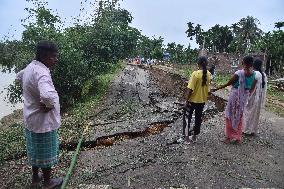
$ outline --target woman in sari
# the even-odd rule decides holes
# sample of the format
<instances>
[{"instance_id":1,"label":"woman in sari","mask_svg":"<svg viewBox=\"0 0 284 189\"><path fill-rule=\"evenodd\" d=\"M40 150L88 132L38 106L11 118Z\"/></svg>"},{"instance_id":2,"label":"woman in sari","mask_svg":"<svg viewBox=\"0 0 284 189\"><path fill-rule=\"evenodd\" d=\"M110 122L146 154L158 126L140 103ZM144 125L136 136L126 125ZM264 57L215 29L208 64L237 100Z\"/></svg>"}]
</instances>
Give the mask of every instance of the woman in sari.
<instances>
[{"instance_id":1,"label":"woman in sari","mask_svg":"<svg viewBox=\"0 0 284 189\"><path fill-rule=\"evenodd\" d=\"M251 96L248 100L248 102L245 108L244 119L244 134L249 136L253 136L257 133L258 129L258 125L260 116L261 109L265 108L264 107L266 95L267 87L267 78L265 74L262 70L262 62L259 58L254 61L253 67L255 72L255 76L257 81L255 90Z\"/></svg>"},{"instance_id":2,"label":"woman in sari","mask_svg":"<svg viewBox=\"0 0 284 189\"><path fill-rule=\"evenodd\" d=\"M253 57L249 56L245 56L242 61L243 69L236 71L230 80L225 84L215 89L212 89L212 93L218 90L226 87L232 84L232 88L230 92L228 102L225 111L225 133L226 137L224 141L226 144L234 140L238 143L241 143L243 124L243 118L244 108L247 101L249 95L254 91L256 83L255 74L252 68L253 64Z\"/></svg>"}]
</instances>

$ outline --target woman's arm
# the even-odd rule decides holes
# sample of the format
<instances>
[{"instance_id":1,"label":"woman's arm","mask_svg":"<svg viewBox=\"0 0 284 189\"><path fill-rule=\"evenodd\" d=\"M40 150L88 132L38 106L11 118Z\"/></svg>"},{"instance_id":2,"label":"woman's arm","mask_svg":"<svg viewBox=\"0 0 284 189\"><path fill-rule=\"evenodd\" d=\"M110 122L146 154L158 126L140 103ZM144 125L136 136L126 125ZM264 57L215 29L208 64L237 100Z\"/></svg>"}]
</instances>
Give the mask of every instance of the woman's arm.
<instances>
[{"instance_id":1,"label":"woman's arm","mask_svg":"<svg viewBox=\"0 0 284 189\"><path fill-rule=\"evenodd\" d=\"M186 104L189 105L190 104L189 101L191 95L193 91L194 90L192 90L188 88L187 88L185 92Z\"/></svg>"},{"instance_id":2,"label":"woman's arm","mask_svg":"<svg viewBox=\"0 0 284 189\"><path fill-rule=\"evenodd\" d=\"M251 95L255 90L257 81L256 78L253 82L251 89L249 90L250 94Z\"/></svg>"},{"instance_id":3,"label":"woman's arm","mask_svg":"<svg viewBox=\"0 0 284 189\"><path fill-rule=\"evenodd\" d=\"M220 86L215 89L212 89L211 92L214 92L221 89L233 84L234 83L238 80L238 75L234 74L232 78L225 84Z\"/></svg>"}]
</instances>

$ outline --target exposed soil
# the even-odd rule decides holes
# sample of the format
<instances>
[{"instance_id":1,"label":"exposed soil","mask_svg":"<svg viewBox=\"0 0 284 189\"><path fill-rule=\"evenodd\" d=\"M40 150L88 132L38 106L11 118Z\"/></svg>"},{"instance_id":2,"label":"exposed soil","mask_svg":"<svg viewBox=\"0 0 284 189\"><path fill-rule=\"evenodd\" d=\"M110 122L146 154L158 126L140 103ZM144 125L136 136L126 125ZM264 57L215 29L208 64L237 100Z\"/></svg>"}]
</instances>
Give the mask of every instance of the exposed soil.
<instances>
[{"instance_id":1,"label":"exposed soil","mask_svg":"<svg viewBox=\"0 0 284 189\"><path fill-rule=\"evenodd\" d=\"M111 86L105 101L99 108L100 112L93 116L82 150L79 156L77 165L67 188L139 188L143 189L150 188L239 188L284 188L284 148L284 133L283 129L284 119L265 111L261 117L259 134L255 137L244 137L243 143L239 145L233 144L226 145L222 143L224 125L223 112L226 101L222 98L227 96L223 92L209 96L210 100L206 105L204 113L204 120L198 142L190 145L180 144L176 140L181 136L182 120L182 106L185 83L185 79L175 74L169 73L158 68L147 68L128 65L114 81ZM27 159L24 157L15 161L7 161L0 169L0 182L4 183L0 188L27 188L29 180L29 169L25 164ZM62 147L65 151L62 155L61 162L54 172L58 175L65 175L72 153L77 143L75 142Z\"/></svg>"},{"instance_id":2,"label":"exposed soil","mask_svg":"<svg viewBox=\"0 0 284 189\"><path fill-rule=\"evenodd\" d=\"M142 131L148 128L151 124L159 122L168 122L168 125L154 135L132 138L126 138L115 141L106 147L99 146L92 149L86 148L81 152L77 166L69 186L71 188L94 188L102 185L106 188L177 188L186 187L215 188L264 187L283 188L283 167L284 163L283 156L283 120L272 114L263 114L270 119L261 117L260 132L257 137L246 137L241 145L225 145L219 140L223 138L223 112L225 101L213 95L205 109L205 121L202 127L202 132L197 144L191 145L180 144L176 142L181 134L182 123L180 105L185 85L181 77L160 70L156 68L150 69L143 69L133 66L128 66L122 74L114 81L105 105L105 110L99 116L94 119L94 123L112 122L108 124L98 124L91 129L90 140L102 137L112 136L116 133L130 133ZM121 122L115 123L110 120L120 120Z\"/></svg>"}]
</instances>

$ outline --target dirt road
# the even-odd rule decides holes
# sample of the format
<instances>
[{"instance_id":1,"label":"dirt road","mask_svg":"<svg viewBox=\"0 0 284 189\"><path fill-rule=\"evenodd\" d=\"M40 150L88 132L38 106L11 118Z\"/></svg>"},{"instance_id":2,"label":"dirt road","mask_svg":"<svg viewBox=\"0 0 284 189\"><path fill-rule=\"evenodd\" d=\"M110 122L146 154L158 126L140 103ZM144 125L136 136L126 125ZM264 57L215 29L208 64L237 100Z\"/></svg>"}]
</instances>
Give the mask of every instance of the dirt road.
<instances>
[{"instance_id":1,"label":"dirt road","mask_svg":"<svg viewBox=\"0 0 284 189\"><path fill-rule=\"evenodd\" d=\"M100 189L105 188L132 188L139 189L158 188L162 189L189 188L284 188L284 133L283 129L284 119L269 112L264 112L261 117L259 134L255 137L245 137L241 145L230 144L226 145L219 140L224 138L223 132L224 126L223 112L226 101L222 98L226 98L225 93L219 93L211 96L209 101L205 108L204 119L199 140L195 145L178 144L177 139L181 136L182 121L180 104L185 86L185 80L178 75L169 73L158 68L144 68L128 65L117 77L112 83L104 102L95 110L96 114L92 116L87 138L83 143L83 147L78 159L78 162L69 183L68 188ZM16 158L5 162L0 166L0 188L29 188L30 178L30 167L26 164L27 159L24 154L20 159ZM61 160L55 171L56 175L64 176L70 163L77 140L67 150L67 143L61 153Z\"/></svg>"},{"instance_id":2,"label":"dirt road","mask_svg":"<svg viewBox=\"0 0 284 189\"><path fill-rule=\"evenodd\" d=\"M90 146L85 146L85 150L81 152L75 172L70 183L70 188L95 188L99 186L103 188L189 188L197 187L202 188L238 188L242 187L257 188L284 188L284 151L283 126L284 120L266 111L261 119L259 136L253 137L245 137L241 145L225 145L219 140L223 138L223 110L225 101L215 98L207 104L205 115L205 121L202 126L201 135L196 145L177 144L176 140L181 134L181 128L182 124L180 107L178 103L181 99L184 83L179 76L166 73L155 68L151 69L142 69L136 66L127 66L125 70L119 75L112 85L101 112L94 119L90 132L89 141L96 141L96 145L89 142Z\"/></svg>"}]
</instances>

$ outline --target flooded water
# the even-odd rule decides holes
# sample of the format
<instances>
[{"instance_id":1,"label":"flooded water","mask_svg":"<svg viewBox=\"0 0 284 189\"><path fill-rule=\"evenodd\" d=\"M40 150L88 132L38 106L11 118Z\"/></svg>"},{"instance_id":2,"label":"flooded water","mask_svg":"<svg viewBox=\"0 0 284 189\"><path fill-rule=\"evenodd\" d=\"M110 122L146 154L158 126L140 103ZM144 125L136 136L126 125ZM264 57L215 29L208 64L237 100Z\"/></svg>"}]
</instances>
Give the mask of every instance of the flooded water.
<instances>
[{"instance_id":1,"label":"flooded water","mask_svg":"<svg viewBox=\"0 0 284 189\"><path fill-rule=\"evenodd\" d=\"M7 92L6 88L15 80L16 74L14 73L4 73L0 72L0 119L5 116L13 112L14 110L22 108L22 104L16 104L14 107L6 98Z\"/></svg>"}]
</instances>

